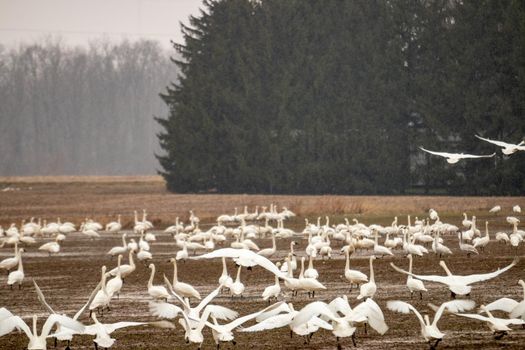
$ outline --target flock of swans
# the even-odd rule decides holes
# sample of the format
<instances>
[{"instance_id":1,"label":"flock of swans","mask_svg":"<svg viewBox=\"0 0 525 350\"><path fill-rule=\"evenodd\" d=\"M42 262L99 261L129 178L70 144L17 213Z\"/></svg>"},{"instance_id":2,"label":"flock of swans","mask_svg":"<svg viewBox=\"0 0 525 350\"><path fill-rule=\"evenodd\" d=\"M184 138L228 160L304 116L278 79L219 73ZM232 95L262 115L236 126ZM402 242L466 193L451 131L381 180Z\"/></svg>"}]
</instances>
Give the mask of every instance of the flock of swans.
<instances>
[{"instance_id":1,"label":"flock of swans","mask_svg":"<svg viewBox=\"0 0 525 350\"><path fill-rule=\"evenodd\" d=\"M39 333L37 326L37 315L31 316L32 326L6 308L0 308L0 337L19 329L28 339L27 350L46 350L48 338L66 342L69 350L76 334L92 336L95 349L110 348L116 341L110 335L121 328L143 326L171 329L182 326L186 343L196 343L200 350L205 338L204 330L208 328L217 347L226 342L236 343L235 332L260 332L285 327L308 343L318 330L323 329L332 333L340 350L344 337L356 344L356 330L362 326L367 333L369 327L382 336L389 330L383 311L375 299L378 288L374 271L374 260L393 256L408 257L408 271L391 262L392 273L398 273L399 282L406 278L406 287L411 300L415 292L421 301L428 290L424 283L442 284L449 289L451 299L438 306L429 303L429 308L435 311L433 321L409 302L389 299L385 305L391 311L405 314L414 313L421 327L421 335L433 350L447 334L438 328L438 321L445 317L469 318L486 324L498 340L511 331L513 325L525 325L525 282L519 281L524 290L524 300L518 301L505 297L479 307L479 313L466 313L475 308L476 303L469 299L473 287L507 272L518 263L518 249L525 236L525 231L517 229L521 219L515 216L506 216L506 221L512 228L512 233L498 232L492 240L486 221L484 236L477 226L476 217L464 214L461 228L441 221L437 211L430 208L427 218L422 219L407 217L407 225L401 225L396 217L390 226L366 225L356 220L331 225L328 217L313 224L306 219L302 233L284 227L284 221L296 215L286 207L279 211L275 205L250 212L244 207L244 212L220 215L213 226L206 230L199 229L200 219L191 210L187 226L177 218L175 224L165 229L164 233L172 236L177 250L169 260L173 267L173 279L168 279L164 274L162 284L155 284L156 267L151 247L156 244L157 239L145 210L140 221L136 212L132 230L124 233L120 215L117 220L104 226L88 218L77 229L73 223L36 221L32 218L18 227L14 223L6 230L0 228L1 247L14 246L14 256L0 261L0 268L8 272L7 285L12 289L16 284L20 290L26 280L22 261L24 253L41 239L53 237L52 241L39 246L38 250L47 252L50 259L62 252L60 245L74 231L94 240L100 239L102 230L113 235L121 234L122 244L109 249L105 255L117 258L115 269L100 266L100 281L77 313L70 317L50 307L37 283L38 276L30 276L38 299L49 314ZM127 278L141 268L134 259L142 262L150 271L148 280L142 282L144 295L149 295L148 310L158 321L125 321L114 323L101 323L105 314L112 311L111 304L121 293ZM461 254L469 256L482 254L491 242L508 245L509 254L517 256L511 263L495 271L463 275L453 273L441 258ZM247 288L241 277L244 270L258 269L273 277L274 283L263 289L260 298L268 304L264 308L240 317L237 311L212 303L219 296L227 294L230 304L245 298ZM219 260L223 268L214 290L203 298L197 287L178 279L179 263L194 260L209 264ZM345 256L345 265L341 269L341 276L346 283L349 293L327 298L333 281L326 280L315 267L314 262L331 258L336 252ZM434 253L445 275L416 274L418 257ZM369 254L369 275L350 267L352 255L360 251ZM291 239L289 249L284 255L277 250L276 239ZM260 249L254 239L271 238L271 248ZM308 303L299 309L293 305L300 294L308 297ZM443 235L457 238L457 247L446 246ZM234 276L229 275L226 261L233 261L237 267ZM304 252L296 248L299 236L306 241ZM88 311L91 323L86 325L78 321ZM506 319L492 315L495 310L506 313ZM503 208L496 206L489 211L495 215ZM512 208L514 215L522 212L518 205ZM126 239L133 234L138 240Z\"/></svg>"},{"instance_id":2,"label":"flock of swans","mask_svg":"<svg viewBox=\"0 0 525 350\"><path fill-rule=\"evenodd\" d=\"M494 157L497 153L493 153L489 155L476 155L460 153L455 153L441 152L431 151L424 148L420 146L420 149L428 153L446 158L447 162L451 164L459 163L458 162L463 159L488 158ZM508 156L515 153L519 151L525 151L525 141L521 141L521 142L517 144L513 144L501 141L493 140L476 135L475 137L486 142L493 144L500 147L503 154Z\"/></svg>"}]
</instances>

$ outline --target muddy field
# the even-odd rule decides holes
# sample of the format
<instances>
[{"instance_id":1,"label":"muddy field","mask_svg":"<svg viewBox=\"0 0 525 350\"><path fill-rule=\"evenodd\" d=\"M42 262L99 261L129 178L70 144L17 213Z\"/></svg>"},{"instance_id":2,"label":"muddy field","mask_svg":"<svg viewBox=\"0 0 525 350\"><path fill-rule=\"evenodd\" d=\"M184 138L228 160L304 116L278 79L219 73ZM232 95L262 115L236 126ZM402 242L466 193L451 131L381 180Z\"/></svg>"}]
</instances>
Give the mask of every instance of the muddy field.
<instances>
[{"instance_id":1,"label":"muddy field","mask_svg":"<svg viewBox=\"0 0 525 350\"><path fill-rule=\"evenodd\" d=\"M302 231L304 216L314 219L318 215L329 213L329 209L340 209L333 217L333 223L339 223L343 217L356 217L368 224L375 222L390 224L393 215L413 214L422 216L430 206L447 213L445 221L461 226L461 204L482 216L478 226L484 227L483 220L488 217L492 236L497 228L511 231L504 218L512 205L524 202L523 198L453 198L449 207L444 196L434 200L429 197L388 197L374 202L371 197L300 197L189 195L181 196L164 193L161 182L150 181L135 183L126 182L119 184L66 182L61 184L44 182L14 183L20 190L0 192L0 216L2 225L32 216L53 218L60 215L64 220L79 219L88 216L101 221L115 213L130 214L133 209L147 208L160 227L177 215L184 216L190 207L211 217L226 207L229 213L234 205L268 205L271 201L289 205L292 210L302 211L306 214L286 225ZM116 266L116 259L111 259L105 254L112 246L121 245L120 234L103 234L101 239L91 240L78 233L73 233L64 241L59 255L50 256L37 250L37 246L52 239L41 239L36 245L28 247L23 259L26 278L21 290L9 290L6 284L7 275L0 276L0 305L23 317L37 314L43 318L48 316L38 301L30 278L37 280L49 303L56 311L71 316L81 307L100 278L100 266L106 265L110 268ZM382 337L372 330L365 334L361 327L357 333L357 348L378 349L427 349L415 315L395 314L386 309L386 301L398 299L411 302L422 311L428 311L427 302L439 304L450 299L448 288L432 283L424 283L429 291L423 295L423 300L412 298L405 285L406 277L391 269L390 262L407 269L408 260L397 250L395 256L376 260L374 264L378 289L375 299L382 309L390 329ZM488 328L479 322L447 315L437 325L446 336L438 348L487 349L523 349L525 345L525 330L518 328L500 341L494 340ZM125 281L119 300L114 299L111 304L111 312L99 320L106 322L155 320L148 313L147 281L150 270L139 262L136 272ZM336 339L329 331L319 331L313 336L309 345L304 345L302 337L290 337L288 328L256 333L236 333L236 349L335 349ZM117 342L111 349L196 349L197 345L184 343L182 327L177 324L176 330L155 329L148 327L129 328L112 333ZM452 248L454 255L445 259L452 272L463 274L490 272L511 262L515 254L510 247L492 241L484 253L470 258L459 252L457 237L445 237L445 244ZM226 294L215 299L214 303L232 308L243 315L266 306L260 296L265 287L273 283L273 276L259 267L251 271L242 270L241 279L246 286L245 297L232 299ZM517 300L523 299L523 291L517 282L525 277L525 257L517 265L496 279L474 285L471 297L479 305L505 296ZM357 304L358 290L349 291L349 286L342 278L344 267L344 256L336 253L331 260L315 262L320 281L328 287L328 291L317 294L315 300L329 301L337 296L347 294L352 306ZM188 261L179 264L179 279L194 285L203 296L216 287L222 270L220 260L206 261ZM151 249L157 269L155 283L160 284L165 273L170 279L174 270L167 260L175 255L177 249L171 236L157 231L157 240ZM414 260L414 273L444 274L433 254ZM23 349L28 344L25 336L13 333L0 338L0 349ZM363 251L352 255L351 267L368 274L368 252ZM75 336L71 349L93 349L92 336ZM296 309L311 301L304 292L295 297L284 295L283 300L292 301ZM278 240L278 252L271 260L281 260L288 250L291 239ZM497 216L487 215L483 209L495 204L506 206L506 213ZM306 240L300 236L292 238L300 243L295 247L299 257L305 254ZM210 330L206 328L203 349L215 349ZM356 208L346 202L361 201L362 213L352 213L344 207ZM316 202L320 204L326 201L337 201L333 208L327 204L317 212L311 211ZM3 247L0 251L0 260L12 254L12 248ZM255 240L262 249L271 246L271 239ZM351 339L342 339L344 348L353 348ZM79 320L91 324L87 311ZM236 272L232 262L228 264L230 276ZM338 252L340 244L333 242L334 252ZM128 231L128 238L139 238ZM235 348L231 343L220 347ZM522 255L525 251L522 246L518 254ZM48 348L54 348L50 338ZM388 204L397 208L387 210ZM67 345L58 343L61 350ZM403 215L400 223L407 223Z\"/></svg>"}]
</instances>

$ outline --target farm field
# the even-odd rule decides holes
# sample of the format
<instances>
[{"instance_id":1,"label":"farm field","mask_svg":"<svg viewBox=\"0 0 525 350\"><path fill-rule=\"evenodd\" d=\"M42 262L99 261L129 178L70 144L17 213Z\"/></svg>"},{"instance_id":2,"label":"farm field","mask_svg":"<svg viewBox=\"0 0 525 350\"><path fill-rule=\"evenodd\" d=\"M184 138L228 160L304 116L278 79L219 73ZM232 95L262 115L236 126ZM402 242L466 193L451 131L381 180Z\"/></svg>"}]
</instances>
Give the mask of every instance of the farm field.
<instances>
[{"instance_id":1,"label":"farm field","mask_svg":"<svg viewBox=\"0 0 525 350\"><path fill-rule=\"evenodd\" d=\"M130 229L133 224L133 210L147 209L158 239L150 245L157 271L154 283L161 284L163 274L171 278L174 269L168 261L178 250L171 235L162 232L163 228L172 224L176 216L187 222L189 208L200 217L203 231L214 223L214 218L223 213L232 214L234 206L242 210L246 204L252 212L256 205L267 206L271 203L287 207L298 214L284 225L301 233L306 217L312 222L319 216L329 215L331 224L341 223L345 217L354 218L368 225L374 223L389 225L397 214L400 224L406 224L406 214L425 218L430 207L441 213L441 220L461 227L462 213L478 215L478 226L483 233L486 219L493 240L496 230L512 231L505 218L516 203L525 208L525 199L521 197L457 197L305 196L235 195L200 194L179 195L166 192L162 179L157 177L100 178L0 178L0 224L5 227L33 216L55 221L56 217L79 224L86 216L104 224L122 213L128 238L139 239ZM26 278L21 290L7 288L7 274L0 275L0 305L21 316L40 315L39 326L47 313L38 301L31 279L37 281L51 306L58 312L72 316L85 302L100 278L100 266L105 265L112 269L117 263L105 254L110 248L121 244L120 234L101 233L101 238L92 240L79 233L71 233L63 243L60 254L51 256L36 249L53 238L38 239L37 245L28 246L23 257ZM378 290L374 299L382 309L389 329L384 335L358 327L356 349L424 349L428 347L421 335L419 324L413 314L405 315L389 311L386 307L387 300L402 300L431 315L427 303L439 304L451 298L447 287L426 281L427 292L420 301L415 295L412 299L405 285L407 276L395 272L390 266L390 261L403 268L408 268L408 260L398 248L394 256L375 259L374 268ZM440 330L447 334L437 349L523 349L525 342L525 329L517 328L501 340L495 340L487 327L477 321L446 315L439 322ZM322 330L314 334L308 346L296 335L290 338L289 327L256 333L235 332L236 346L227 343L220 348L254 349L336 349L336 340L331 332ZM98 319L104 322L157 320L148 313L147 281L150 271L144 264L138 263L136 272L126 280L119 299L111 302L111 312ZM459 274L486 273L508 265L514 258L515 252L510 246L491 241L484 252L477 256L468 257L459 250L457 236L445 235L444 242L455 254L444 259L452 272ZM117 340L112 349L197 349L197 344L185 344L181 325L177 321L175 330L146 327L128 328L112 333ZM524 292L517 282L525 277L525 249L521 245L518 254L522 258L517 265L497 278L474 285L470 298L479 306L503 297L521 300ZM358 289L350 291L348 282L343 279L344 255L339 252L342 242L332 241L333 255L331 260L315 260L315 266L327 290L316 294L315 300L329 301L338 296L347 295L351 305L357 305ZM247 288L243 298L232 298L227 294L220 295L212 302L234 309L242 315L264 308L267 304L259 297L266 286L273 284L274 276L257 266L252 271L242 270L241 279ZM222 268L220 260L198 261L190 259L179 263L179 279L194 285L203 296L217 287ZM270 260L281 262L288 251L291 239L299 243L295 248L298 257L305 256L306 238L299 234L292 238L277 240L277 252ZM444 274L433 253L414 259L414 272L424 274ZM28 340L15 332L0 338L0 349L24 349ZM369 275L369 251L361 250L352 255L351 267ZM71 349L92 349L93 344L91 336L75 336ZM305 292L295 297L287 296L280 298L294 304L295 309L299 309L311 301ZM210 330L205 329L203 349L215 349ZM271 239L254 239L261 249L271 246ZM489 214L487 210L498 203L504 209L497 215ZM12 255L11 247L0 248L0 260ZM351 338L341 340L342 348L353 348ZM232 261L227 266L231 276L237 271ZM79 318L85 324L91 323L87 312ZM66 343L59 343L58 348L65 349ZM47 348L54 348L51 338Z\"/></svg>"}]
</instances>

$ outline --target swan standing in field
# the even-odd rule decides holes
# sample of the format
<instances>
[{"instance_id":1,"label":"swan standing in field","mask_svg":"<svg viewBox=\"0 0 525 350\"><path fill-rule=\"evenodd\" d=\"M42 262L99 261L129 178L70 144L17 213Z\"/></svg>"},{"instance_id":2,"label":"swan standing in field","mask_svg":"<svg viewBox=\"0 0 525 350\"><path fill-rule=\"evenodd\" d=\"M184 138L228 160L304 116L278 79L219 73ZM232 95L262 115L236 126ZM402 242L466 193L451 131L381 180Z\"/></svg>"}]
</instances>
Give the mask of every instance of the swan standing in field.
<instances>
[{"instance_id":1,"label":"swan standing in field","mask_svg":"<svg viewBox=\"0 0 525 350\"><path fill-rule=\"evenodd\" d=\"M470 283L471 284L488 280L496 277L505 272L517 264L519 260L517 257L511 264L503 268L493 272L484 274L475 274L463 276L459 275L453 275L446 265L444 261L440 261L440 265L445 271L447 275L446 276L428 275L417 275L401 269L392 263L389 264L397 271L414 277L421 280L426 281L439 283L447 285L450 289L452 298L455 298L456 295L470 295L471 289Z\"/></svg>"},{"instance_id":2,"label":"swan standing in field","mask_svg":"<svg viewBox=\"0 0 525 350\"><path fill-rule=\"evenodd\" d=\"M18 265L19 260L22 253L24 253L24 249L22 248L18 249L16 244L15 247L15 256L11 258L7 258L1 261L0 264L0 269L5 269L9 275L11 269Z\"/></svg>"},{"instance_id":3,"label":"swan standing in field","mask_svg":"<svg viewBox=\"0 0 525 350\"><path fill-rule=\"evenodd\" d=\"M501 150L503 154L508 155L510 155L518 151L525 151L525 141L522 141L518 144L512 144L501 141L493 140L475 135L475 137L482 140L496 145L503 148Z\"/></svg>"},{"instance_id":4,"label":"swan standing in field","mask_svg":"<svg viewBox=\"0 0 525 350\"><path fill-rule=\"evenodd\" d=\"M317 279L319 276L318 271L314 268L313 263L313 258L310 254L309 258L309 262L308 269L305 270L304 275L307 278L312 278Z\"/></svg>"},{"instance_id":5,"label":"swan standing in field","mask_svg":"<svg viewBox=\"0 0 525 350\"><path fill-rule=\"evenodd\" d=\"M101 279L99 284L100 288L95 295L92 302L89 306L90 314L91 315L93 310L98 310L102 314L105 306L109 309L109 304L111 299L111 295L108 292L106 288L106 266L102 266L101 270L102 272Z\"/></svg>"},{"instance_id":6,"label":"swan standing in field","mask_svg":"<svg viewBox=\"0 0 525 350\"><path fill-rule=\"evenodd\" d=\"M228 273L227 268L225 257L221 257L223 269L222 272L222 273L219 279L219 285L221 285L224 287L221 287L221 293L225 287L226 288L229 289L231 285L233 282L232 278L230 277Z\"/></svg>"},{"instance_id":7,"label":"swan standing in field","mask_svg":"<svg viewBox=\"0 0 525 350\"><path fill-rule=\"evenodd\" d=\"M105 230L112 233L119 232L122 228L121 219L121 215L119 214L116 222L114 221L107 224L106 225Z\"/></svg>"},{"instance_id":8,"label":"swan standing in field","mask_svg":"<svg viewBox=\"0 0 525 350\"><path fill-rule=\"evenodd\" d=\"M387 301L387 308L395 312L407 314L412 311L417 317L421 327L421 334L430 346L431 349L435 349L445 335L438 329L437 324L443 314L444 310L447 309L451 312L462 312L474 308L475 304L472 300L455 300L453 301L445 302L437 309L432 323L431 323L428 315L422 316L415 307L408 303L401 301ZM433 340L436 343L432 344Z\"/></svg>"},{"instance_id":9,"label":"swan standing in field","mask_svg":"<svg viewBox=\"0 0 525 350\"><path fill-rule=\"evenodd\" d=\"M375 281L374 274L373 266L373 262L376 258L375 256L371 256L369 260L370 262L370 277L369 282L365 283L360 286L360 292L358 296L357 295L357 299L369 298L373 298L376 292L377 288Z\"/></svg>"},{"instance_id":10,"label":"swan standing in field","mask_svg":"<svg viewBox=\"0 0 525 350\"><path fill-rule=\"evenodd\" d=\"M285 258L285 262L288 266L289 265L286 278L284 278L284 283L286 287L292 291L292 297L296 295L297 294L297 290L300 289L299 279L293 277L293 270L290 265L291 265L291 253L289 253L287 257Z\"/></svg>"},{"instance_id":11,"label":"swan standing in field","mask_svg":"<svg viewBox=\"0 0 525 350\"><path fill-rule=\"evenodd\" d=\"M117 269L117 273L115 277L107 282L106 286L107 292L111 298L116 294L118 299L119 297L120 291L123 285L123 282L121 274L121 265L122 255L118 255Z\"/></svg>"},{"instance_id":12,"label":"swan standing in field","mask_svg":"<svg viewBox=\"0 0 525 350\"><path fill-rule=\"evenodd\" d=\"M406 284L411 294L411 299L412 297L414 292L419 292L420 296L421 301L422 299L422 291L427 291L422 281L420 280L415 279L410 275L408 275ZM412 255L408 255L409 263L409 273L412 273L412 268L413 260Z\"/></svg>"},{"instance_id":13,"label":"swan standing in field","mask_svg":"<svg viewBox=\"0 0 525 350\"><path fill-rule=\"evenodd\" d=\"M153 285L153 281L155 273L155 265L150 263L149 268L151 271L150 277L148 283L148 293L152 298L157 299L165 299L167 300L170 296L170 295L167 290L166 287L159 285Z\"/></svg>"},{"instance_id":14,"label":"swan standing in field","mask_svg":"<svg viewBox=\"0 0 525 350\"><path fill-rule=\"evenodd\" d=\"M290 244L290 252L291 256L290 265L292 269L292 271L295 271L297 268L297 261L296 256L294 252L294 246L298 244L297 243L296 241L291 241ZM283 264L280 269L283 272L288 272L288 264Z\"/></svg>"},{"instance_id":15,"label":"swan standing in field","mask_svg":"<svg viewBox=\"0 0 525 350\"><path fill-rule=\"evenodd\" d=\"M491 213L495 213L493 214L500 212L501 210L501 206L499 205L497 205L493 207L488 211Z\"/></svg>"},{"instance_id":16,"label":"swan standing in field","mask_svg":"<svg viewBox=\"0 0 525 350\"><path fill-rule=\"evenodd\" d=\"M107 254L113 256L127 253L128 249L128 246L126 242L126 236L128 236L124 233L123 235L122 233L122 246L116 246L110 249Z\"/></svg>"},{"instance_id":17,"label":"swan standing in field","mask_svg":"<svg viewBox=\"0 0 525 350\"><path fill-rule=\"evenodd\" d=\"M4 309L9 316L0 321L0 337L11 332L16 329L23 331L29 340L27 347L28 350L47 350L47 338L55 324L58 324L81 333L84 329L84 326L79 322L65 316L54 314L50 315L42 327L40 335L38 334L37 323L37 315L32 316L33 326L32 332L30 328L19 316L12 315L8 310Z\"/></svg>"},{"instance_id":18,"label":"swan standing in field","mask_svg":"<svg viewBox=\"0 0 525 350\"><path fill-rule=\"evenodd\" d=\"M513 212L517 213L521 213L521 207L519 205L515 205L514 207L513 205ZM524 149L525 151L525 147L524 145Z\"/></svg>"},{"instance_id":19,"label":"swan standing in field","mask_svg":"<svg viewBox=\"0 0 525 350\"><path fill-rule=\"evenodd\" d=\"M368 282L368 277L363 273L357 270L350 269L350 254L348 249L345 249L345 253L346 259L345 266L344 275L346 279L350 284L350 291L352 290L353 284L357 285L358 289L361 283L365 283Z\"/></svg>"},{"instance_id":20,"label":"swan standing in field","mask_svg":"<svg viewBox=\"0 0 525 350\"><path fill-rule=\"evenodd\" d=\"M121 276L122 280L123 280L136 270L136 266L133 259L133 255L134 251L130 249L129 256L129 264L125 264L120 266L120 268L117 267L111 270L106 274L109 276L116 276L119 271L120 271Z\"/></svg>"},{"instance_id":21,"label":"swan standing in field","mask_svg":"<svg viewBox=\"0 0 525 350\"><path fill-rule=\"evenodd\" d=\"M465 243L463 243L463 236L461 232L458 233L458 238L459 246L460 250L465 252L467 253L467 257L470 257L471 254L479 254L477 250L473 245Z\"/></svg>"},{"instance_id":22,"label":"swan standing in field","mask_svg":"<svg viewBox=\"0 0 525 350\"><path fill-rule=\"evenodd\" d=\"M442 244L439 242L440 238L440 234L439 230L435 233L434 239L432 245L432 249L435 254L439 254L438 255L440 259L443 255L452 255L452 251L446 246Z\"/></svg>"},{"instance_id":23,"label":"swan standing in field","mask_svg":"<svg viewBox=\"0 0 525 350\"><path fill-rule=\"evenodd\" d=\"M483 252L485 248L488 244L490 241L490 239L488 227L488 221L486 221L486 233L484 237L476 237L473 241L474 244L473 245L474 248L479 248L479 250Z\"/></svg>"},{"instance_id":24,"label":"swan standing in field","mask_svg":"<svg viewBox=\"0 0 525 350\"><path fill-rule=\"evenodd\" d=\"M300 274L298 279L299 281L299 288L308 292L308 296L312 295L312 298L315 297L315 291L326 290L326 287L314 278L305 278L304 275L304 263L305 259L304 255L301 259L301 269Z\"/></svg>"},{"instance_id":25,"label":"swan standing in field","mask_svg":"<svg viewBox=\"0 0 525 350\"><path fill-rule=\"evenodd\" d=\"M263 301L264 300L268 300L268 303L270 303L271 298L275 298L276 301L281 293L281 289L279 279L277 275L275 275L275 283L265 288L262 294ZM280 263L278 262L276 266L279 267Z\"/></svg>"},{"instance_id":26,"label":"swan standing in field","mask_svg":"<svg viewBox=\"0 0 525 350\"><path fill-rule=\"evenodd\" d=\"M49 242L42 245L38 248L38 250L47 251L50 256L53 252L55 254L59 252L61 247L60 246L59 242L58 244L59 239L59 235L57 235L55 239L55 241Z\"/></svg>"},{"instance_id":27,"label":"swan standing in field","mask_svg":"<svg viewBox=\"0 0 525 350\"><path fill-rule=\"evenodd\" d=\"M19 289L20 291L22 284L23 280L25 276L23 268L22 257L23 256L19 253L18 265L18 269L9 273L7 281L7 283L10 287L11 291L13 289L13 285L18 282Z\"/></svg>"},{"instance_id":28,"label":"swan standing in field","mask_svg":"<svg viewBox=\"0 0 525 350\"><path fill-rule=\"evenodd\" d=\"M522 286L524 295L523 299L519 302L509 298L502 298L495 301L487 305L486 305L485 309L488 311L500 310L509 314L509 318L520 318L525 321L525 283L522 279L517 282Z\"/></svg>"},{"instance_id":29,"label":"swan standing in field","mask_svg":"<svg viewBox=\"0 0 525 350\"><path fill-rule=\"evenodd\" d=\"M238 269L235 281L232 283L230 289L232 299L233 297L234 296L240 296L242 299L245 288L245 287L243 283L241 282L240 277L242 266L239 266Z\"/></svg>"},{"instance_id":30,"label":"swan standing in field","mask_svg":"<svg viewBox=\"0 0 525 350\"><path fill-rule=\"evenodd\" d=\"M174 268L173 280L172 287L173 285L173 290L179 295L183 297L189 297L187 298L193 297L200 300L201 298L200 294L199 293L194 287L187 283L179 282L178 279L177 263L176 259L172 258L168 261L173 264Z\"/></svg>"},{"instance_id":31,"label":"swan standing in field","mask_svg":"<svg viewBox=\"0 0 525 350\"><path fill-rule=\"evenodd\" d=\"M381 255L381 257L384 257L386 255L394 256L390 249L384 246L378 244L378 233L376 230L374 236L375 242L373 252L374 250L374 255Z\"/></svg>"},{"instance_id":32,"label":"swan standing in field","mask_svg":"<svg viewBox=\"0 0 525 350\"><path fill-rule=\"evenodd\" d=\"M418 147L422 150L428 153L446 158L447 162L450 164L454 164L458 162L459 160L464 159L483 158L487 158L494 157L495 153L488 155L475 155L459 153L452 153L440 152L430 151L422 147Z\"/></svg>"},{"instance_id":33,"label":"swan standing in field","mask_svg":"<svg viewBox=\"0 0 525 350\"><path fill-rule=\"evenodd\" d=\"M276 250L276 245L275 236L272 232L272 248L268 248L261 250L256 254L258 254L267 258L269 258L275 254L277 249Z\"/></svg>"}]
</instances>

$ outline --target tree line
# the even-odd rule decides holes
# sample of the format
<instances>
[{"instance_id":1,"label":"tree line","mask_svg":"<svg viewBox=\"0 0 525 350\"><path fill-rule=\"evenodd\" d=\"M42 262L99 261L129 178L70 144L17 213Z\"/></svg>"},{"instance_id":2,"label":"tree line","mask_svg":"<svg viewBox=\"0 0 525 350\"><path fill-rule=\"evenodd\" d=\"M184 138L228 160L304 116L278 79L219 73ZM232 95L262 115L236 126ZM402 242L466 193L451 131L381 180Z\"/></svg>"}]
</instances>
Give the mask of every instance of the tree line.
<instances>
[{"instance_id":1,"label":"tree line","mask_svg":"<svg viewBox=\"0 0 525 350\"><path fill-rule=\"evenodd\" d=\"M191 18L190 25L182 27L185 43L173 45L180 59L174 61L180 70L179 80L162 97L170 111L158 120L163 129L159 136L163 153L158 157L170 190L180 192L218 191L225 192L372 194L436 193L463 194L523 194L525 190L525 155L502 156L500 151L494 159L463 161L453 166L419 151L418 146L440 151L474 153L492 153L496 148L475 138L473 134L519 143L525 135L525 2L516 0L356 0L352 1L330 0L317 1L291 0L205 0L200 15Z\"/></svg>"},{"instance_id":2,"label":"tree line","mask_svg":"<svg viewBox=\"0 0 525 350\"><path fill-rule=\"evenodd\" d=\"M23 44L15 48L0 47L0 119L2 134L0 138L0 175L122 175L153 174L158 166L154 153L160 151L156 134L160 126L154 121L153 116L166 114L166 107L158 95L170 82L175 80L177 67L170 61L169 53L156 42L147 40L114 42L100 40L91 42L87 47L71 47L64 45L60 39L48 38L32 44Z\"/></svg>"}]
</instances>

